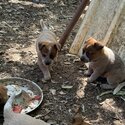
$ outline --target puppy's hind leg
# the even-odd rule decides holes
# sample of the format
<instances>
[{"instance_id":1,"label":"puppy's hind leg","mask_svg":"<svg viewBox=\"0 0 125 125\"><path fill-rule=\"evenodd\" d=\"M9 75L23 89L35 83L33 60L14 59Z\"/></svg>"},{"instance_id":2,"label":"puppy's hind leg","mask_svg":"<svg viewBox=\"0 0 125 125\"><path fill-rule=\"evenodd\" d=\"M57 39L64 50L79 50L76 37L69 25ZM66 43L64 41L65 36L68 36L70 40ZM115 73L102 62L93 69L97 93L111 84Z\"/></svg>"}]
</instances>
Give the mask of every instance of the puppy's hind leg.
<instances>
[{"instance_id":1,"label":"puppy's hind leg","mask_svg":"<svg viewBox=\"0 0 125 125\"><path fill-rule=\"evenodd\" d=\"M116 86L116 80L113 79L109 77L107 77L107 82L109 83L105 84L101 84L100 87L103 89L114 89Z\"/></svg>"},{"instance_id":2,"label":"puppy's hind leg","mask_svg":"<svg viewBox=\"0 0 125 125\"><path fill-rule=\"evenodd\" d=\"M48 67L43 64L39 58L38 59L38 64L40 68L43 73L44 77L43 81L47 81L51 79L51 77Z\"/></svg>"},{"instance_id":3,"label":"puppy's hind leg","mask_svg":"<svg viewBox=\"0 0 125 125\"><path fill-rule=\"evenodd\" d=\"M101 88L106 90L113 89L115 88L111 85L107 83L108 84L101 84L100 86Z\"/></svg>"}]
</instances>

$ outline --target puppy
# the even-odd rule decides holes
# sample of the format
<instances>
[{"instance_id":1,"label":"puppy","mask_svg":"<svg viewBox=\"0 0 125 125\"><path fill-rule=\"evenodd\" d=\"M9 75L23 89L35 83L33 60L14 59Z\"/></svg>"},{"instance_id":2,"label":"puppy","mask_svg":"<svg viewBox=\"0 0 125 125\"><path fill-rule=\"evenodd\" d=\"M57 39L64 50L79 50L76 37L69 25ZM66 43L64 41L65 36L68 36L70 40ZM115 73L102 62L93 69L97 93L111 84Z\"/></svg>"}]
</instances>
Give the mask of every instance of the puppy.
<instances>
[{"instance_id":1,"label":"puppy","mask_svg":"<svg viewBox=\"0 0 125 125\"><path fill-rule=\"evenodd\" d=\"M8 98L7 93L7 89L2 85L0 85L0 106L4 105Z\"/></svg>"},{"instance_id":2,"label":"puppy","mask_svg":"<svg viewBox=\"0 0 125 125\"><path fill-rule=\"evenodd\" d=\"M26 114L22 114L16 113L12 111L12 104L14 100L15 96L15 94L13 93L8 100L4 107L4 121L3 125L51 125L43 121L42 120L36 119Z\"/></svg>"},{"instance_id":3,"label":"puppy","mask_svg":"<svg viewBox=\"0 0 125 125\"><path fill-rule=\"evenodd\" d=\"M88 77L88 82L92 82L96 80L97 78L101 76L107 79L108 84L102 84L101 87L105 89L112 89L119 85L119 87L117 88L123 87L125 84L125 83L120 84L125 80L125 68L124 64L119 56L116 54L109 48L103 45L99 42L93 38L89 38L85 43L82 50L81 61L86 62L84 63L89 62L89 67L87 72L86 75L90 75L89 79Z\"/></svg>"},{"instance_id":4,"label":"puppy","mask_svg":"<svg viewBox=\"0 0 125 125\"><path fill-rule=\"evenodd\" d=\"M56 36L53 32L48 29L42 20L40 20L41 28L42 26L42 31L39 37L36 42L36 49L38 57L38 64L42 72L43 72L44 77L43 81L44 80L46 81L51 79L51 76L49 71L49 67L52 63L53 61L57 56L58 51L61 49L61 45L57 42L56 37Z\"/></svg>"}]
</instances>

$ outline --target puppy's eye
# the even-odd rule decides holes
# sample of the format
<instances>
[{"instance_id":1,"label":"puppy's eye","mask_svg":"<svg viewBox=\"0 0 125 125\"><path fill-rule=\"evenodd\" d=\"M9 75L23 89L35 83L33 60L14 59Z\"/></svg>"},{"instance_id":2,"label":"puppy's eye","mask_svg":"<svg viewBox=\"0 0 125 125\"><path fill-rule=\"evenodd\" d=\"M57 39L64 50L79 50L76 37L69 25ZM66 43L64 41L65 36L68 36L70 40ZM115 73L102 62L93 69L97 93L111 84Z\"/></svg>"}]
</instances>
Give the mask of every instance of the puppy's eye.
<instances>
[{"instance_id":1,"label":"puppy's eye","mask_svg":"<svg viewBox=\"0 0 125 125\"><path fill-rule=\"evenodd\" d=\"M88 54L93 54L93 52L89 51L90 52L85 52Z\"/></svg>"},{"instance_id":2,"label":"puppy's eye","mask_svg":"<svg viewBox=\"0 0 125 125\"><path fill-rule=\"evenodd\" d=\"M93 52L86 52L86 54L89 58L92 54L93 56Z\"/></svg>"},{"instance_id":3,"label":"puppy's eye","mask_svg":"<svg viewBox=\"0 0 125 125\"><path fill-rule=\"evenodd\" d=\"M88 42L86 41L83 43L86 44Z\"/></svg>"},{"instance_id":4,"label":"puppy's eye","mask_svg":"<svg viewBox=\"0 0 125 125\"><path fill-rule=\"evenodd\" d=\"M52 54L50 54L50 58L53 59L54 59L55 56Z\"/></svg>"},{"instance_id":5,"label":"puppy's eye","mask_svg":"<svg viewBox=\"0 0 125 125\"><path fill-rule=\"evenodd\" d=\"M43 57L46 57L46 54L42 54Z\"/></svg>"},{"instance_id":6,"label":"puppy's eye","mask_svg":"<svg viewBox=\"0 0 125 125\"><path fill-rule=\"evenodd\" d=\"M91 52L90 52L91 55L95 53Z\"/></svg>"},{"instance_id":7,"label":"puppy's eye","mask_svg":"<svg viewBox=\"0 0 125 125\"><path fill-rule=\"evenodd\" d=\"M82 52L84 55L85 52L84 48Z\"/></svg>"}]
</instances>

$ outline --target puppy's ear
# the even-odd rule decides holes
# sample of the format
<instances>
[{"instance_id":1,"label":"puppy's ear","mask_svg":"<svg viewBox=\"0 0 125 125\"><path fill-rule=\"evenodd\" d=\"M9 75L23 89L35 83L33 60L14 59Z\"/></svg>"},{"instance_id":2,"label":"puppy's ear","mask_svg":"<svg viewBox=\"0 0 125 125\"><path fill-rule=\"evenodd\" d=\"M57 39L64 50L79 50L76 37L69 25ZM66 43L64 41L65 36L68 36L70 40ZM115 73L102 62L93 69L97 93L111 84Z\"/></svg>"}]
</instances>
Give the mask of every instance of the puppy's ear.
<instances>
[{"instance_id":1,"label":"puppy's ear","mask_svg":"<svg viewBox=\"0 0 125 125\"><path fill-rule=\"evenodd\" d=\"M59 52L61 50L61 46L60 43L56 43L54 46Z\"/></svg>"},{"instance_id":2,"label":"puppy's ear","mask_svg":"<svg viewBox=\"0 0 125 125\"><path fill-rule=\"evenodd\" d=\"M95 50L100 50L105 46L101 44L102 43L97 42L93 44L95 45L93 46L97 49Z\"/></svg>"},{"instance_id":3,"label":"puppy's ear","mask_svg":"<svg viewBox=\"0 0 125 125\"><path fill-rule=\"evenodd\" d=\"M48 29L43 20L42 18L40 21L40 23L42 30L47 29Z\"/></svg>"}]
</instances>

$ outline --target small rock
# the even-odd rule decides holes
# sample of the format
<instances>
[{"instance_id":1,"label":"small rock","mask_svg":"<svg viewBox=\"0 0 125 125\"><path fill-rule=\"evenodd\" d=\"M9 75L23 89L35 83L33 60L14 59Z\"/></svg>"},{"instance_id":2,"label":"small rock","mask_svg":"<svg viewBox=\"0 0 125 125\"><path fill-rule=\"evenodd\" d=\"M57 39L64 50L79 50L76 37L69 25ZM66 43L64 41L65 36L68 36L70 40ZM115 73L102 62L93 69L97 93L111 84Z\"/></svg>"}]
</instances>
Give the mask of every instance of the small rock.
<instances>
[{"instance_id":1,"label":"small rock","mask_svg":"<svg viewBox=\"0 0 125 125\"><path fill-rule=\"evenodd\" d=\"M83 89L79 89L76 94L77 94L78 99L79 98L83 98L84 96L84 90Z\"/></svg>"},{"instance_id":2,"label":"small rock","mask_svg":"<svg viewBox=\"0 0 125 125\"><path fill-rule=\"evenodd\" d=\"M1 30L0 33L2 34L6 34L8 32Z\"/></svg>"},{"instance_id":3,"label":"small rock","mask_svg":"<svg viewBox=\"0 0 125 125\"><path fill-rule=\"evenodd\" d=\"M69 62L64 62L65 65L71 65L71 63Z\"/></svg>"},{"instance_id":4,"label":"small rock","mask_svg":"<svg viewBox=\"0 0 125 125\"><path fill-rule=\"evenodd\" d=\"M18 6L19 9L24 9L24 7L22 6Z\"/></svg>"},{"instance_id":5,"label":"small rock","mask_svg":"<svg viewBox=\"0 0 125 125\"><path fill-rule=\"evenodd\" d=\"M38 115L36 115L35 118L38 119L42 117L42 115L40 114Z\"/></svg>"},{"instance_id":6,"label":"small rock","mask_svg":"<svg viewBox=\"0 0 125 125\"><path fill-rule=\"evenodd\" d=\"M58 77L61 79L62 79L62 76Z\"/></svg>"},{"instance_id":7,"label":"small rock","mask_svg":"<svg viewBox=\"0 0 125 125\"><path fill-rule=\"evenodd\" d=\"M83 103L81 107L82 109L83 114L85 111L85 107Z\"/></svg>"},{"instance_id":8,"label":"small rock","mask_svg":"<svg viewBox=\"0 0 125 125\"><path fill-rule=\"evenodd\" d=\"M65 81L64 84L70 83L69 82L69 81Z\"/></svg>"},{"instance_id":9,"label":"small rock","mask_svg":"<svg viewBox=\"0 0 125 125\"><path fill-rule=\"evenodd\" d=\"M50 81L53 83L59 83L57 81L53 80Z\"/></svg>"},{"instance_id":10,"label":"small rock","mask_svg":"<svg viewBox=\"0 0 125 125\"><path fill-rule=\"evenodd\" d=\"M50 116L46 115L44 118L46 121L50 119Z\"/></svg>"},{"instance_id":11,"label":"small rock","mask_svg":"<svg viewBox=\"0 0 125 125\"><path fill-rule=\"evenodd\" d=\"M56 95L56 90L54 89L50 89L50 92L53 94L51 95Z\"/></svg>"},{"instance_id":12,"label":"small rock","mask_svg":"<svg viewBox=\"0 0 125 125\"><path fill-rule=\"evenodd\" d=\"M75 57L75 55L70 54L66 54L66 56L73 57Z\"/></svg>"},{"instance_id":13,"label":"small rock","mask_svg":"<svg viewBox=\"0 0 125 125\"><path fill-rule=\"evenodd\" d=\"M67 94L62 91L60 91L59 93L60 95L64 95Z\"/></svg>"},{"instance_id":14,"label":"small rock","mask_svg":"<svg viewBox=\"0 0 125 125\"><path fill-rule=\"evenodd\" d=\"M64 89L69 89L73 88L73 86L65 85L60 86Z\"/></svg>"},{"instance_id":15,"label":"small rock","mask_svg":"<svg viewBox=\"0 0 125 125\"><path fill-rule=\"evenodd\" d=\"M125 121L121 122L120 120L115 120L113 121L114 125L123 125L125 122Z\"/></svg>"},{"instance_id":16,"label":"small rock","mask_svg":"<svg viewBox=\"0 0 125 125\"><path fill-rule=\"evenodd\" d=\"M83 71L81 70L79 70L79 73L83 73Z\"/></svg>"},{"instance_id":17,"label":"small rock","mask_svg":"<svg viewBox=\"0 0 125 125\"><path fill-rule=\"evenodd\" d=\"M2 10L2 6L0 6L1 11Z\"/></svg>"},{"instance_id":18,"label":"small rock","mask_svg":"<svg viewBox=\"0 0 125 125\"><path fill-rule=\"evenodd\" d=\"M58 124L57 123L57 122L53 120L49 120L46 122L52 125Z\"/></svg>"}]
</instances>

